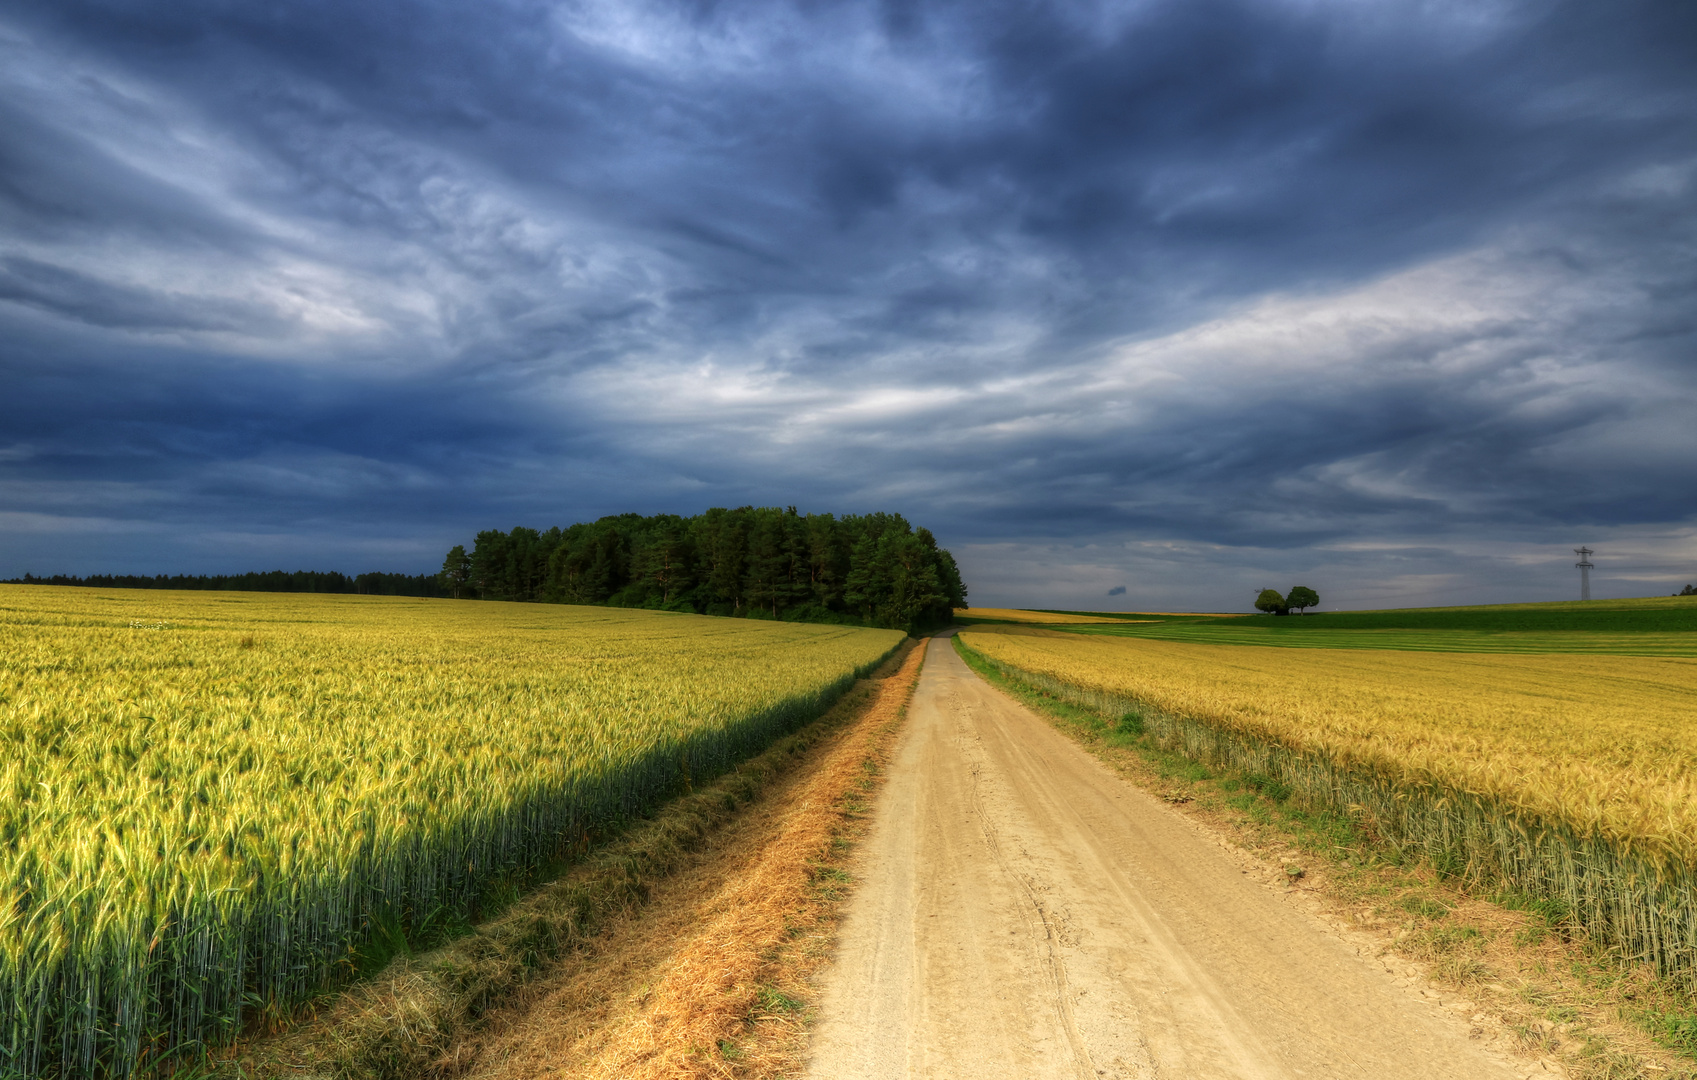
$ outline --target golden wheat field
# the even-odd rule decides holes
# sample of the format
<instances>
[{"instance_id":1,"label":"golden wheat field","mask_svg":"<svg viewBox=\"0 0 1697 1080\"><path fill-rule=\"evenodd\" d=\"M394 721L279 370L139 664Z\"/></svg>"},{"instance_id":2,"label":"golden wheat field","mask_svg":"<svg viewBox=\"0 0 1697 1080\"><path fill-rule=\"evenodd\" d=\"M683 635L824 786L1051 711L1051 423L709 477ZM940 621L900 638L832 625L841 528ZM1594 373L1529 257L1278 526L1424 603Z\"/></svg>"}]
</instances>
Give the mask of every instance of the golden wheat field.
<instances>
[{"instance_id":1,"label":"golden wheat field","mask_svg":"<svg viewBox=\"0 0 1697 1080\"><path fill-rule=\"evenodd\" d=\"M1068 683L1136 700L1155 709L1250 733L1346 764L1361 764L1404 785L1434 784L1479 795L1634 850L1672 858L1687 865L1697 862L1697 661L1691 658L1578 655L1449 654L1338 649L1296 649L1077 636L1034 636L966 631L962 642L992 660Z\"/></svg>"},{"instance_id":2,"label":"golden wheat field","mask_svg":"<svg viewBox=\"0 0 1697 1080\"><path fill-rule=\"evenodd\" d=\"M146 1061L237 1032L256 1010L280 1010L336 979L355 948L381 924L414 927L473 909L493 883L520 877L569 849L597 824L637 814L698 777L717 773L813 715L902 640L902 632L589 608L373 597L135 591L0 585L0 1068L0 1076L127 1074Z\"/></svg>"}]
</instances>

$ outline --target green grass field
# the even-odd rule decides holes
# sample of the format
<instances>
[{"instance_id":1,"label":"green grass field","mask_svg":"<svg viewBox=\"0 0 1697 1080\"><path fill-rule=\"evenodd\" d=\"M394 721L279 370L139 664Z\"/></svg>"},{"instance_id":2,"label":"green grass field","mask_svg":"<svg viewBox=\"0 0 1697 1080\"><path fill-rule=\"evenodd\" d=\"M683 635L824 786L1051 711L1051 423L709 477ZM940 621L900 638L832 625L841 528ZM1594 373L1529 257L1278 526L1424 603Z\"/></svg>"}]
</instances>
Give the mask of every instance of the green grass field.
<instances>
[{"instance_id":1,"label":"green grass field","mask_svg":"<svg viewBox=\"0 0 1697 1080\"><path fill-rule=\"evenodd\" d=\"M1640 599L1315 613L1282 617L1254 615L1228 617L1158 613L1067 613L1107 616L1120 620L1117 624L1053 624L1047 628L1075 634L1121 636L1230 645L1496 653L1592 653L1646 656L1697 656L1697 597L1657 597Z\"/></svg>"}]
</instances>

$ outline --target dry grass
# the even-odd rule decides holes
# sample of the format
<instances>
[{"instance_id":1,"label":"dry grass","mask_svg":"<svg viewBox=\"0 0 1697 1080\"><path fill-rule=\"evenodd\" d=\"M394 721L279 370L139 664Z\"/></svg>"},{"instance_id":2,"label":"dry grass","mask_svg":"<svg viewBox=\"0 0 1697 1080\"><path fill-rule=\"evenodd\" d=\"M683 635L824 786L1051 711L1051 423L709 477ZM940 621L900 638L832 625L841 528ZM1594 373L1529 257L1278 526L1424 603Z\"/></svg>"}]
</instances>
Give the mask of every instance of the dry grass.
<instances>
[{"instance_id":1,"label":"dry grass","mask_svg":"<svg viewBox=\"0 0 1697 1080\"><path fill-rule=\"evenodd\" d=\"M846 816L859 812L856 796L865 792L880 746L904 708L924 657L922 648L912 653L897 676L888 680L870 709L793 797L774 836L762 846L753 865L704 901L707 924L673 955L664 974L629 1015L596 1038L597 1045L575 1074L583 1077L647 1080L765 1074L793 1054L793 1045L770 1027L773 993L761 994L774 980L780 949L822 918L821 906L836 899L832 886L842 872L825 865ZM761 1018L770 1022L766 1040L749 1039Z\"/></svg>"}]
</instances>

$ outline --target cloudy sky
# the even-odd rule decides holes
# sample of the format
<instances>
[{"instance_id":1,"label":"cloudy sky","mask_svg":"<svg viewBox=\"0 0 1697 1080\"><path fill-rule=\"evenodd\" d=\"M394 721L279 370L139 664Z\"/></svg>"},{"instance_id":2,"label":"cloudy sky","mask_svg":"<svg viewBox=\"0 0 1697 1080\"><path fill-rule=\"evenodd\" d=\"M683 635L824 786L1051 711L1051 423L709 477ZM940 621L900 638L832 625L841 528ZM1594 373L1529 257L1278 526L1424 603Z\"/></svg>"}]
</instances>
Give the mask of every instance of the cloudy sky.
<instances>
[{"instance_id":1,"label":"cloudy sky","mask_svg":"<svg viewBox=\"0 0 1697 1080\"><path fill-rule=\"evenodd\" d=\"M1697 577L1697 7L1687 3L1310 0L855 2L290 0L287 4L0 0L0 573L223 572L276 567L425 572L479 529L753 503L845 512L892 509L932 528L960 560L977 604L1244 610L1258 587L1307 583L1333 608L1576 597L1573 546L1597 548L1597 595L1664 594Z\"/></svg>"}]
</instances>

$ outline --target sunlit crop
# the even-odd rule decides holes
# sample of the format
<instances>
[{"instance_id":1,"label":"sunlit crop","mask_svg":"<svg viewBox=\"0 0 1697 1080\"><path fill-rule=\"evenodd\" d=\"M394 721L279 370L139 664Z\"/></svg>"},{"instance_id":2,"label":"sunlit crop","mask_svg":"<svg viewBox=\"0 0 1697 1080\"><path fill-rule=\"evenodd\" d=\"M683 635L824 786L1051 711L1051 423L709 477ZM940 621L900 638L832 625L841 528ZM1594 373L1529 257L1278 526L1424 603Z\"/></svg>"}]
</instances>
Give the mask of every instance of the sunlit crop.
<instances>
[{"instance_id":1,"label":"sunlit crop","mask_svg":"<svg viewBox=\"0 0 1697 1080\"><path fill-rule=\"evenodd\" d=\"M235 1032L254 1009L280 1009L329 983L378 922L412 926L472 908L494 881L526 874L578 842L590 826L637 813L696 778L715 773L809 716L900 641L900 632L588 608L381 598L108 591L0 586L0 1075L127 1073L144 1061Z\"/></svg>"},{"instance_id":2,"label":"sunlit crop","mask_svg":"<svg viewBox=\"0 0 1697 1080\"><path fill-rule=\"evenodd\" d=\"M1075 684L1117 692L1153 707L1265 736L1294 747L1319 751L1337 761L1361 763L1408 783L1437 782L1637 845L1651 845L1685 860L1697 860L1697 659L1612 656L1458 654L1251 647L1117 638L1006 635L968 632L963 640L986 656Z\"/></svg>"},{"instance_id":3,"label":"sunlit crop","mask_svg":"<svg viewBox=\"0 0 1697 1080\"><path fill-rule=\"evenodd\" d=\"M1059 697L1114 717L1137 711L1155 744L1203 761L1273 777L1314 806L1359 816L1399 844L1422 850L1447 872L1465 872L1559 902L1602 941L1697 986L1697 693L1697 658L1478 654L1282 648L1080 636L1027 627L1007 627L1015 633L968 632L962 642L1003 672Z\"/></svg>"}]
</instances>

